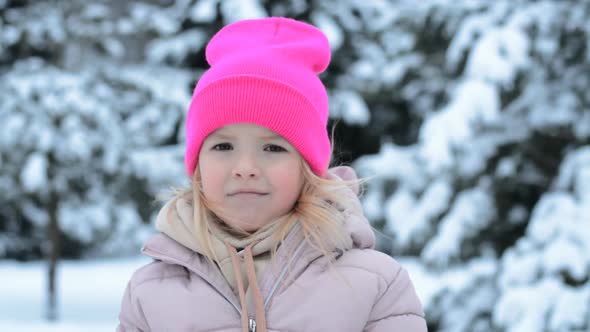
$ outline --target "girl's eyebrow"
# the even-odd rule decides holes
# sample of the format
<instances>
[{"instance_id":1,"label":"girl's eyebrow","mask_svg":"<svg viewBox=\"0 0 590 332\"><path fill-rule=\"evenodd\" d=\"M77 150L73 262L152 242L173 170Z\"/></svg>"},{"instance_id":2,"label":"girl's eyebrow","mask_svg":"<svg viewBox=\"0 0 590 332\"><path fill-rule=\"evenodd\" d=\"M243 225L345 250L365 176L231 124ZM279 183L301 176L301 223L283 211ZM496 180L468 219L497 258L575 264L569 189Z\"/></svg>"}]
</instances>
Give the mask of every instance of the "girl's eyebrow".
<instances>
[{"instance_id":1,"label":"girl's eyebrow","mask_svg":"<svg viewBox=\"0 0 590 332\"><path fill-rule=\"evenodd\" d=\"M216 137L222 139L230 139L234 137L226 135L219 133L213 133L212 132L211 137Z\"/></svg>"},{"instance_id":2,"label":"girl's eyebrow","mask_svg":"<svg viewBox=\"0 0 590 332\"><path fill-rule=\"evenodd\" d=\"M282 139L282 136L281 136L277 134L271 134L269 135L264 136L260 136L257 138L264 139Z\"/></svg>"},{"instance_id":3,"label":"girl's eyebrow","mask_svg":"<svg viewBox=\"0 0 590 332\"><path fill-rule=\"evenodd\" d=\"M210 135L221 139L233 139L236 137L235 136L223 134L221 133L214 133ZM283 137L277 134L269 134L271 135L267 135L256 137L259 139L264 139L262 140L271 139L280 139Z\"/></svg>"}]
</instances>

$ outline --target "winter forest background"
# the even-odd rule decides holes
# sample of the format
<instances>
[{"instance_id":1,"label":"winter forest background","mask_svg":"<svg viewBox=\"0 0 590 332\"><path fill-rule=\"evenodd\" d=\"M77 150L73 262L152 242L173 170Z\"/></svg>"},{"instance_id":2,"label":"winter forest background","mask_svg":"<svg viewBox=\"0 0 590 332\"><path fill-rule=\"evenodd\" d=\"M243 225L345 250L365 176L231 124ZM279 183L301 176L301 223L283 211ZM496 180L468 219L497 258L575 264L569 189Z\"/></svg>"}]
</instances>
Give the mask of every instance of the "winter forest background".
<instances>
[{"instance_id":1,"label":"winter forest background","mask_svg":"<svg viewBox=\"0 0 590 332\"><path fill-rule=\"evenodd\" d=\"M105 308L84 314L90 317L111 310L114 320L101 322L113 331L122 290L134 268L145 262L136 259L141 243L154 231L154 218L161 203L156 199L173 187L187 185L182 162L184 117L194 85L207 65L203 56L207 40L223 25L245 17L286 16L314 23L328 35L333 51L331 66L321 77L330 91L331 125L336 123L337 163L353 164L361 176L372 177L362 198L367 216L380 232L378 249L397 257L409 270L425 307L430 331L590 331L590 1L454 0L403 1L353 0L318 1L305 0L51 1L0 0L0 327L18 328L18 321L39 321L38 330L58 328L69 310L60 299L73 284L82 289L77 303L103 301ZM41 310L23 300L33 297ZM105 280L117 280L110 290ZM90 330L90 321L81 325Z\"/></svg>"}]
</instances>

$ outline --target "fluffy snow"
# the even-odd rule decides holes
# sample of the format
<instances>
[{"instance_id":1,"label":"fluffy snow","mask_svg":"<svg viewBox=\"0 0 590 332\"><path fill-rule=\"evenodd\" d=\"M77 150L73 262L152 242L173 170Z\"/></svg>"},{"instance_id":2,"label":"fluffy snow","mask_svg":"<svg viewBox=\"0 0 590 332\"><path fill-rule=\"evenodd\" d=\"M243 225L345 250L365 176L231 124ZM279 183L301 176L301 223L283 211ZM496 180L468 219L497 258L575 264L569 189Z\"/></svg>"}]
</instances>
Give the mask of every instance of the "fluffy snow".
<instances>
[{"instance_id":1,"label":"fluffy snow","mask_svg":"<svg viewBox=\"0 0 590 332\"><path fill-rule=\"evenodd\" d=\"M98 232L106 232L111 226L111 218L109 209L113 204L110 200L97 197L91 197L89 201L81 202L75 198L70 201L62 202L59 207L58 216L60 227L69 235L74 237L85 243L90 243Z\"/></svg>"},{"instance_id":2,"label":"fluffy snow","mask_svg":"<svg viewBox=\"0 0 590 332\"><path fill-rule=\"evenodd\" d=\"M342 30L338 25L330 16L323 12L316 12L311 15L311 19L312 23L320 29L325 34L329 41L332 52L336 51L341 47L344 40L344 36Z\"/></svg>"},{"instance_id":3,"label":"fluffy snow","mask_svg":"<svg viewBox=\"0 0 590 332\"><path fill-rule=\"evenodd\" d=\"M482 188L477 188L459 193L449 212L441 220L438 228L438 232L432 240L427 244L422 253L422 258L426 261L434 265L444 266L457 257L460 253L462 244L465 238L469 238L475 235L489 223L494 215L494 211L491 199L488 192Z\"/></svg>"},{"instance_id":4,"label":"fluffy snow","mask_svg":"<svg viewBox=\"0 0 590 332\"><path fill-rule=\"evenodd\" d=\"M331 111L330 116L342 118L346 123L350 124L367 125L370 119L370 113L364 100L357 92L352 91L341 90L334 93L330 100L331 100Z\"/></svg>"},{"instance_id":5,"label":"fluffy snow","mask_svg":"<svg viewBox=\"0 0 590 332\"><path fill-rule=\"evenodd\" d=\"M495 123L499 116L499 96L495 86L482 80L467 80L460 83L452 95L451 101L447 107L431 115L420 128L421 154L428 162L430 173L435 174L446 168L454 166L454 157L453 150L469 144L478 127Z\"/></svg>"},{"instance_id":6,"label":"fluffy snow","mask_svg":"<svg viewBox=\"0 0 590 332\"><path fill-rule=\"evenodd\" d=\"M587 191L581 191L580 187L586 189L590 156L588 147L583 147L569 153L562 164L554 190L544 194L534 210L527 228L526 236L519 240L518 246L509 250L502 259L502 272L499 278L499 285L502 290L501 296L494 309L494 322L510 331L535 331L544 329L545 319L549 318L549 326L556 330L571 330L587 326L588 308L590 301L589 285L569 286L563 280L565 276L581 282L587 277L590 260L590 218ZM542 298L532 294L543 294Z\"/></svg>"},{"instance_id":7,"label":"fluffy snow","mask_svg":"<svg viewBox=\"0 0 590 332\"><path fill-rule=\"evenodd\" d=\"M268 15L262 4L258 1L254 0L227 0L225 1L221 1L220 6L225 22L223 23L227 24L243 19L249 19L267 17Z\"/></svg>"},{"instance_id":8,"label":"fluffy snow","mask_svg":"<svg viewBox=\"0 0 590 332\"><path fill-rule=\"evenodd\" d=\"M472 50L467 64L466 75L472 77L496 83L503 86L511 85L519 69L523 69L529 62L528 57L529 40L527 36L519 30L505 27L506 28L493 28L486 31L484 35L477 42Z\"/></svg>"},{"instance_id":9,"label":"fluffy snow","mask_svg":"<svg viewBox=\"0 0 590 332\"><path fill-rule=\"evenodd\" d=\"M186 59L188 53L191 52L193 53L197 50L202 49L207 41L207 36L201 30L188 30L173 37L165 39L159 39L148 43L146 52L148 60L155 63L164 62L164 60L168 60L172 63L177 64Z\"/></svg>"},{"instance_id":10,"label":"fluffy snow","mask_svg":"<svg viewBox=\"0 0 590 332\"><path fill-rule=\"evenodd\" d=\"M422 196L417 197L410 191L405 188L401 188L386 201L384 208L386 212L386 228L393 234L395 234L396 240L404 247L408 246L413 238L427 233L435 219L447 209L452 193L452 187L443 179L439 179L430 184Z\"/></svg>"},{"instance_id":11,"label":"fluffy snow","mask_svg":"<svg viewBox=\"0 0 590 332\"><path fill-rule=\"evenodd\" d=\"M218 1L216 0L202 0L196 2L190 10L189 16L193 21L198 22L210 22L214 20L217 14L216 6Z\"/></svg>"},{"instance_id":12,"label":"fluffy snow","mask_svg":"<svg viewBox=\"0 0 590 332\"><path fill-rule=\"evenodd\" d=\"M47 184L47 169L48 165L46 157L40 153L32 153L29 157L21 173L20 180L25 190L29 192L42 191Z\"/></svg>"}]
</instances>

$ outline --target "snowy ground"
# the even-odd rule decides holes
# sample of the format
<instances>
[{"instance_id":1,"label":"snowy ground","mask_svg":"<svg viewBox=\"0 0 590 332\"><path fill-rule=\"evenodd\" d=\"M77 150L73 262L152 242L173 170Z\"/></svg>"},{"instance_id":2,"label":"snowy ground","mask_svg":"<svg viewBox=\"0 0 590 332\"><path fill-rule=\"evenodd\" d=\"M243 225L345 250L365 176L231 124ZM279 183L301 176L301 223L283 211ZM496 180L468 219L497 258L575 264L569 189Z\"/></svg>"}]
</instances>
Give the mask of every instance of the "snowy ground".
<instances>
[{"instance_id":1,"label":"snowy ground","mask_svg":"<svg viewBox=\"0 0 590 332\"><path fill-rule=\"evenodd\" d=\"M85 261L65 261L60 263L58 283L59 293L59 310L60 322L51 324L43 320L46 297L46 264L42 262L28 263L24 264L11 261L0 261L0 331L23 332L99 332L114 331L118 321L117 316L122 295L127 282L135 269L151 260L147 256L128 259ZM421 273L420 269L409 260L401 261L408 270L424 303L428 300L432 289L426 285L437 285Z\"/></svg>"},{"instance_id":2,"label":"snowy ground","mask_svg":"<svg viewBox=\"0 0 590 332\"><path fill-rule=\"evenodd\" d=\"M95 261L64 261L59 266L59 323L49 324L43 320L45 310L46 292L46 263L40 262L23 264L9 261L0 262L0 331L24 331L31 332L46 331L75 332L84 331L91 332L114 331L117 323L117 315L122 294L129 278L135 269L149 261L148 257L139 257L131 259L105 260Z\"/></svg>"}]
</instances>

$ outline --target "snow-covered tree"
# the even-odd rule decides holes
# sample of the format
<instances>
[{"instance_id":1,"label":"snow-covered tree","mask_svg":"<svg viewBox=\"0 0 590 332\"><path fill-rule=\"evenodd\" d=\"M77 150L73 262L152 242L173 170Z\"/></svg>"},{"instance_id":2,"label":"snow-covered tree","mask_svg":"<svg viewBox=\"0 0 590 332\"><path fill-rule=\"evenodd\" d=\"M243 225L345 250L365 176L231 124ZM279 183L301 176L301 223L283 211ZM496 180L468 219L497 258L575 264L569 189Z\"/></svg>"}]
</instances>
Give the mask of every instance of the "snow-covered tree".
<instances>
[{"instance_id":1,"label":"snow-covered tree","mask_svg":"<svg viewBox=\"0 0 590 332\"><path fill-rule=\"evenodd\" d=\"M420 60L396 87L418 121L418 130L411 144L391 134L391 141L382 146L380 153L361 157L355 164L365 176L375 176L365 196L366 211L393 239L383 240L383 247L395 254L405 253L419 257L417 261L408 263L422 279L437 285L425 290L427 312L432 329L448 331L541 331L584 330L590 328L587 288L590 272L587 249L583 240L590 229L590 218L583 207L585 163L584 154L590 143L590 80L590 53L586 45L590 31L588 2L524 1L468 2L428 3L419 6L397 6L395 16L385 29L378 29L380 35L400 22L409 21L419 26L406 55ZM434 34L440 46L426 44L420 40ZM377 50L387 50L387 43L377 43ZM536 301L538 293L546 295L542 301ZM385 10L368 11L379 16ZM375 65L375 61L367 61L368 68Z\"/></svg>"},{"instance_id":2,"label":"snow-covered tree","mask_svg":"<svg viewBox=\"0 0 590 332\"><path fill-rule=\"evenodd\" d=\"M9 211L15 218L7 217L1 222L7 231L0 238L0 247L3 255L39 252L55 261L59 256L69 257L134 253L151 231L150 214L154 212L153 196L166 182L171 185L182 175L182 152L177 145L165 146L165 142L177 136L177 123L183 114L178 104L158 96L145 86L130 72L101 69L87 69L76 73L64 72L40 60L30 59L15 64L10 73L5 75L0 86L0 153L3 171L0 175L1 199L8 202ZM175 80L181 80L181 73L175 73ZM166 112L166 117L161 117L161 112ZM36 250L28 251L26 245Z\"/></svg>"},{"instance_id":3,"label":"snow-covered tree","mask_svg":"<svg viewBox=\"0 0 590 332\"><path fill-rule=\"evenodd\" d=\"M2 13L7 28L1 30L3 45L0 57L11 62L0 77L0 199L3 203L0 209L0 257L27 259L47 257L49 261L49 318L56 318L54 287L58 258L116 255L136 253L139 247L153 229L149 224L158 210L153 197L165 187L182 184L182 148L177 144L179 130L190 89L190 77L184 70L164 66L127 63L121 67L123 53L117 48L118 42L110 36L115 33L107 19L106 7L99 4L37 2L23 7L11 7ZM122 24L122 32L132 29Z\"/></svg>"}]
</instances>

